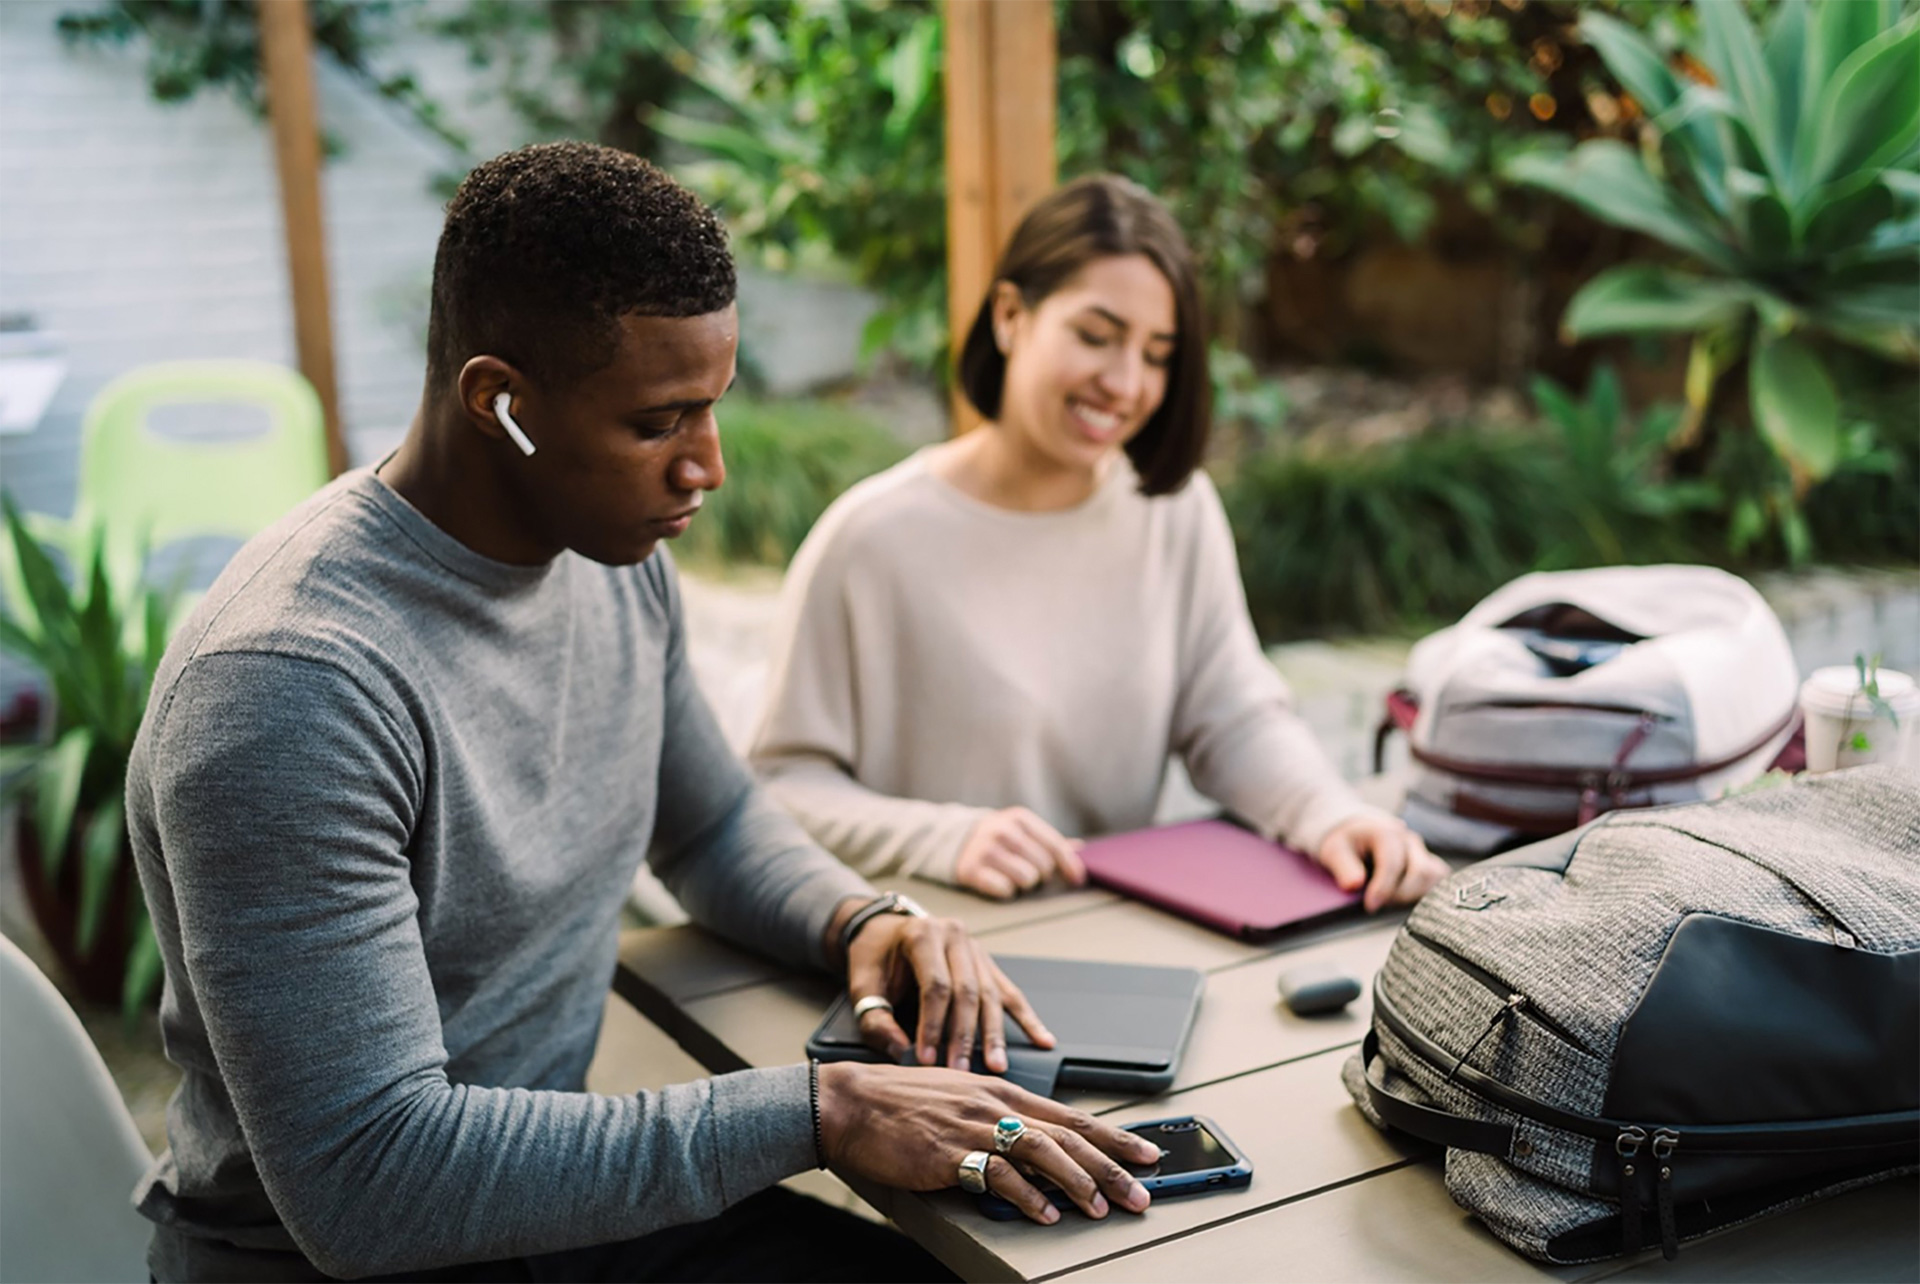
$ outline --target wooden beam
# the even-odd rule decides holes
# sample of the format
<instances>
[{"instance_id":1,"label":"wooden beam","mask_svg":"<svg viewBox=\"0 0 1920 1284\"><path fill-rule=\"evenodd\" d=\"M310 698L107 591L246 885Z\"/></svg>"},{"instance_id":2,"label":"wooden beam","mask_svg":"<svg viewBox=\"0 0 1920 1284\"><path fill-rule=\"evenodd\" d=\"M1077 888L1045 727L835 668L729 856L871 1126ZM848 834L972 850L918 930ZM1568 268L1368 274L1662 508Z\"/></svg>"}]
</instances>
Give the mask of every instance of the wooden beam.
<instances>
[{"instance_id":1,"label":"wooden beam","mask_svg":"<svg viewBox=\"0 0 1920 1284\"><path fill-rule=\"evenodd\" d=\"M972 0L987 4L992 15L992 49L990 98L993 108L994 140L994 252L996 259L1023 215L1056 185L1057 59L1053 4L1048 0Z\"/></svg>"},{"instance_id":2,"label":"wooden beam","mask_svg":"<svg viewBox=\"0 0 1920 1284\"><path fill-rule=\"evenodd\" d=\"M992 128L989 82L991 0L944 0L943 13L948 252L948 286L951 356L956 360L990 279L998 246L993 239ZM950 428L955 436L977 425L980 419L955 386L951 397Z\"/></svg>"},{"instance_id":3,"label":"wooden beam","mask_svg":"<svg viewBox=\"0 0 1920 1284\"><path fill-rule=\"evenodd\" d=\"M312 70L312 42L307 0L259 0L256 6L260 35L263 81L271 123L282 198L298 360L301 372L315 388L324 411L329 469L336 476L349 466L340 420L334 366L320 173L321 149Z\"/></svg>"},{"instance_id":4,"label":"wooden beam","mask_svg":"<svg viewBox=\"0 0 1920 1284\"><path fill-rule=\"evenodd\" d=\"M1018 219L1056 183L1056 37L1051 0L943 0L948 203L949 309L952 353L956 357L992 279L993 268ZM952 400L952 429L956 435L977 425L979 417L956 391Z\"/></svg>"}]
</instances>

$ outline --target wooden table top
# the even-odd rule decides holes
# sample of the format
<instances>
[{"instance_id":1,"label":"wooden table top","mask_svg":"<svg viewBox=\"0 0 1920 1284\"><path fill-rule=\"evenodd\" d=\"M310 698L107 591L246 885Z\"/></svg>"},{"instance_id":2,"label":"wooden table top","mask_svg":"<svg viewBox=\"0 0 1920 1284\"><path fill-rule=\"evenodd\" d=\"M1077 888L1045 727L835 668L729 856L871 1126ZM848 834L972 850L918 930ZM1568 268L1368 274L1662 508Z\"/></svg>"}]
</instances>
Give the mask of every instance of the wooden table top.
<instances>
[{"instance_id":1,"label":"wooden table top","mask_svg":"<svg viewBox=\"0 0 1920 1284\"><path fill-rule=\"evenodd\" d=\"M1370 993L1333 1017L1296 1018L1279 1003L1277 977L1294 966L1321 962L1368 981L1387 953L1399 916L1340 922L1261 947L1241 942L1101 890L1054 891L1008 903L991 903L953 889L910 880L882 880L881 887L907 891L933 912L960 918L996 952L1198 967L1209 977L1198 1020L1172 1089L1151 1099L1063 1091L1062 1099L1121 1123L1179 1112L1213 1116L1250 1157L1255 1179L1243 1189L1161 1200L1139 1217L1117 1211L1099 1223L1070 1212L1054 1226L988 1220L957 1189L922 1196L854 1182L860 1195L965 1279L1098 1281L1587 1280L1615 1277L1673 1280L1920 1280L1920 1182L1910 1177L1855 1191L1682 1248L1676 1263L1652 1253L1581 1267L1543 1266L1507 1248L1450 1200L1431 1152L1402 1145L1365 1122L1341 1087L1339 1068L1367 1031ZM692 927L638 930L624 935L614 988L714 1073L797 1061L836 989L825 977L793 975Z\"/></svg>"}]
</instances>

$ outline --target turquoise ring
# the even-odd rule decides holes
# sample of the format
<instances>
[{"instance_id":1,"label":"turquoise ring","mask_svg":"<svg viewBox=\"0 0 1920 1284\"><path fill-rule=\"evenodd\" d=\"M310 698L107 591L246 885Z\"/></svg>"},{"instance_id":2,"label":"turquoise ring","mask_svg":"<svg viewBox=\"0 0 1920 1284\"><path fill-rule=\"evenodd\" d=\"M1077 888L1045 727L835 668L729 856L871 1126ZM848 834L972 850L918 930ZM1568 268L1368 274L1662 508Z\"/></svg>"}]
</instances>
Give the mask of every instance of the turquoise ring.
<instances>
[{"instance_id":1,"label":"turquoise ring","mask_svg":"<svg viewBox=\"0 0 1920 1284\"><path fill-rule=\"evenodd\" d=\"M1010 1155L1014 1147L1027 1132L1027 1125L1017 1117L1007 1116L1000 1118L995 1126L994 1143L996 1152L1002 1155Z\"/></svg>"}]
</instances>

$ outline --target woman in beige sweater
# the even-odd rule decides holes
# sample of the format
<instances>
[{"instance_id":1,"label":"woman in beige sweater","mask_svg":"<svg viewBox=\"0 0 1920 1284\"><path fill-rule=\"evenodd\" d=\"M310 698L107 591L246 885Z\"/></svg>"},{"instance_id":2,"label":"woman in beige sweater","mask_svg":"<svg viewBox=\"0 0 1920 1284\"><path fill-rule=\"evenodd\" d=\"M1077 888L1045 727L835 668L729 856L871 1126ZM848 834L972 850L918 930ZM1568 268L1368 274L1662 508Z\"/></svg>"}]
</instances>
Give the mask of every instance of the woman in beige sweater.
<instances>
[{"instance_id":1,"label":"woman in beige sweater","mask_svg":"<svg viewBox=\"0 0 1920 1284\"><path fill-rule=\"evenodd\" d=\"M1418 898L1446 869L1399 820L1364 805L1330 766L1259 647L1249 620L1229 528L1217 494L1199 465L1209 424L1206 334L1190 251L1168 210L1140 187L1111 175L1071 182L1042 201L1017 227L961 354L960 383L987 423L855 486L827 510L796 556L788 577L766 708L750 756L771 790L822 844L869 875L903 871L1006 898L1056 872L1072 884L1085 880L1074 839L1150 825L1171 755L1179 755L1197 789L1264 833L1309 851L1349 890L1365 884L1367 908Z\"/></svg>"}]
</instances>

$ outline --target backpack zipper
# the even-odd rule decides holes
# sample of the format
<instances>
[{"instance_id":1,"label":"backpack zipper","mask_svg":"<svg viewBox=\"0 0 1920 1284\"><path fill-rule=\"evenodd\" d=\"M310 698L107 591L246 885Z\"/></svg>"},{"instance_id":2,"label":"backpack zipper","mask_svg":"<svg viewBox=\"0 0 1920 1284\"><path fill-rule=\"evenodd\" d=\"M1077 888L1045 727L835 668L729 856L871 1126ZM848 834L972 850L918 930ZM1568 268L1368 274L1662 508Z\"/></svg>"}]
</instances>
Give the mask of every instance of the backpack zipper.
<instances>
[{"instance_id":1,"label":"backpack zipper","mask_svg":"<svg viewBox=\"0 0 1920 1284\"><path fill-rule=\"evenodd\" d=\"M1523 1014L1531 1021L1573 1048L1590 1057L1596 1055L1583 1041L1532 1003L1521 991L1444 945L1413 929L1410 923L1406 929L1409 936L1437 954L1501 999L1505 1005L1494 1018L1494 1024L1501 1023L1515 1015ZM1475 1041L1474 1048L1492 1032L1492 1025Z\"/></svg>"},{"instance_id":2,"label":"backpack zipper","mask_svg":"<svg viewBox=\"0 0 1920 1284\"><path fill-rule=\"evenodd\" d=\"M1659 714L1637 706L1571 701L1539 700L1485 700L1453 706L1453 713L1469 710L1500 709L1520 711L1558 709L1598 712L1665 722L1673 721L1672 715Z\"/></svg>"},{"instance_id":3,"label":"backpack zipper","mask_svg":"<svg viewBox=\"0 0 1920 1284\"><path fill-rule=\"evenodd\" d=\"M1662 1254L1665 1260L1671 1261L1677 1258L1678 1243L1672 1194L1672 1157L1680 1142L1680 1135L1671 1129L1656 1128L1649 1147L1657 1166L1655 1183L1656 1189L1656 1202L1661 1232Z\"/></svg>"},{"instance_id":4,"label":"backpack zipper","mask_svg":"<svg viewBox=\"0 0 1920 1284\"><path fill-rule=\"evenodd\" d=\"M1409 741L1409 752L1418 763L1453 775L1499 784L1548 787L1584 787L1593 773L1591 769L1537 767L1464 760L1444 755L1413 745ZM1800 714L1796 704L1759 738L1739 750L1709 762L1695 763L1680 767L1630 772L1623 784L1628 787L1680 782L1702 777L1727 768L1764 749L1772 740L1793 728Z\"/></svg>"},{"instance_id":5,"label":"backpack zipper","mask_svg":"<svg viewBox=\"0 0 1920 1284\"><path fill-rule=\"evenodd\" d=\"M1650 1136L1641 1126L1627 1125L1615 1136L1614 1149L1620 1160L1620 1188L1622 1255L1637 1252L1642 1246L1642 1203L1638 1170L1641 1145L1647 1145L1654 1165L1655 1204L1663 1259L1670 1261L1677 1257L1678 1241L1672 1193L1672 1162L1680 1141L1679 1133L1667 1128L1655 1128Z\"/></svg>"},{"instance_id":6,"label":"backpack zipper","mask_svg":"<svg viewBox=\"0 0 1920 1284\"><path fill-rule=\"evenodd\" d=\"M1634 1124L1621 1128L1614 1141L1614 1150L1620 1161L1620 1177L1619 1182L1621 1211L1622 1255L1637 1252L1641 1245L1641 1203L1638 1192L1637 1161L1639 1151L1647 1137L1645 1130Z\"/></svg>"},{"instance_id":7,"label":"backpack zipper","mask_svg":"<svg viewBox=\"0 0 1920 1284\"><path fill-rule=\"evenodd\" d=\"M1450 1084L1458 1072L1483 1042L1501 1025L1512 1018L1517 1011L1526 1004L1525 996L1518 993L1509 994L1506 1002L1495 1014L1482 1032L1459 1057L1446 1077Z\"/></svg>"}]
</instances>

